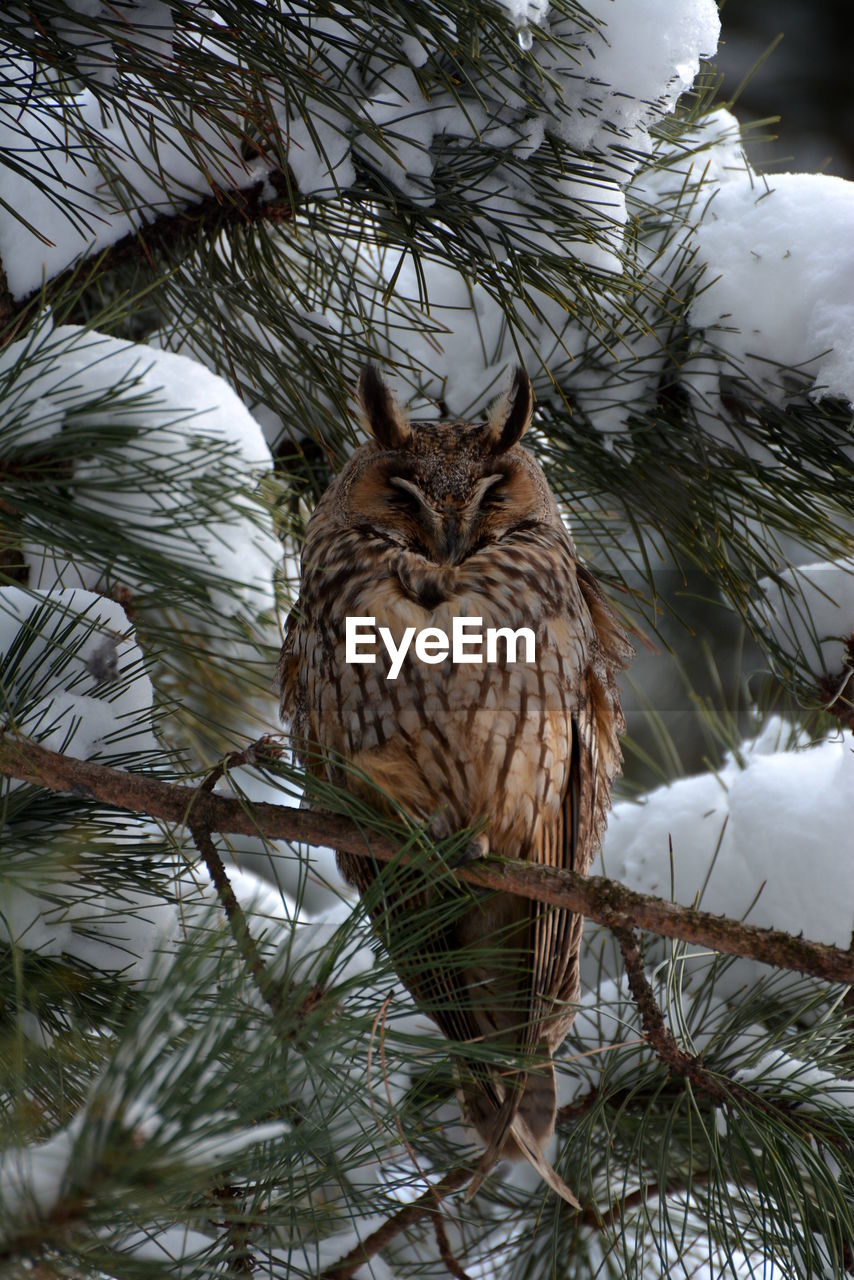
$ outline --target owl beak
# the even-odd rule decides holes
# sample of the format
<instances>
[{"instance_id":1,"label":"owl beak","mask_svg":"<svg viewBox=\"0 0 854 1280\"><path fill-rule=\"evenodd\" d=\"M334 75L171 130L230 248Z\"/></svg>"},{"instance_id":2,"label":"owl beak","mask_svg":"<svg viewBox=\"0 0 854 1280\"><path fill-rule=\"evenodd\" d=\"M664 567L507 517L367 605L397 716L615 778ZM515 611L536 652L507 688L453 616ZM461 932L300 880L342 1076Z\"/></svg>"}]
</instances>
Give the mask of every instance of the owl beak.
<instances>
[{"instance_id":1,"label":"owl beak","mask_svg":"<svg viewBox=\"0 0 854 1280\"><path fill-rule=\"evenodd\" d=\"M443 522L442 533L442 559L451 564L457 563L463 540L461 534L459 519L456 515L448 515Z\"/></svg>"}]
</instances>

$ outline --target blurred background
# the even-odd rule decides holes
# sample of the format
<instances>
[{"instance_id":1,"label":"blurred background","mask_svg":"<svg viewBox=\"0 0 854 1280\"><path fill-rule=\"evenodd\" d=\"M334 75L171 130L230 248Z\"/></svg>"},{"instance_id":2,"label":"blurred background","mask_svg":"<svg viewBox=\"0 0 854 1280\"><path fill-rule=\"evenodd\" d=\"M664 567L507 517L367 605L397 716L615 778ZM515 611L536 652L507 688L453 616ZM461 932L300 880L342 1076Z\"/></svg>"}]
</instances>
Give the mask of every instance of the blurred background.
<instances>
[{"instance_id":1,"label":"blurred background","mask_svg":"<svg viewBox=\"0 0 854 1280\"><path fill-rule=\"evenodd\" d=\"M854 178L854 0L725 0L721 7L723 36L716 63L723 76L722 97L729 98L749 76L736 104L736 113L743 125L779 115L780 121L757 130L760 135L776 134L776 141L755 141L747 148L752 163L766 171L820 171L850 179Z\"/></svg>"}]
</instances>

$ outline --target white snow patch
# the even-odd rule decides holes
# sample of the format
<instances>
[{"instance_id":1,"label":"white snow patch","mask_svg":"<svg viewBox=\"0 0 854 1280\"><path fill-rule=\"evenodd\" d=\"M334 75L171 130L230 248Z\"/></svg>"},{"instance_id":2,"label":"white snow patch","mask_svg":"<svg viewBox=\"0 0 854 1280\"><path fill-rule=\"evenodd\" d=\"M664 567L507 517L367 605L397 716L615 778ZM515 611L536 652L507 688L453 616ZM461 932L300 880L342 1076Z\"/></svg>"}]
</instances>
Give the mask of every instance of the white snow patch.
<instances>
[{"instance_id":1,"label":"white snow patch","mask_svg":"<svg viewBox=\"0 0 854 1280\"><path fill-rule=\"evenodd\" d=\"M705 265L703 288L690 308L690 319L715 346L747 370L773 402L782 405L794 389L776 366L797 370L810 384L812 397L841 396L854 404L854 183L828 175L785 173L763 181L750 173L732 173L716 190L695 233L699 262Z\"/></svg>"},{"instance_id":2,"label":"white snow patch","mask_svg":"<svg viewBox=\"0 0 854 1280\"><path fill-rule=\"evenodd\" d=\"M69 589L34 593L16 587L0 588L0 646L6 714L18 735L37 739L43 747L80 759L126 752L144 752L158 749L151 730L152 687L131 625L120 604L89 591Z\"/></svg>"},{"instance_id":3,"label":"white snow patch","mask_svg":"<svg viewBox=\"0 0 854 1280\"><path fill-rule=\"evenodd\" d=\"M354 892L338 871L334 850L323 846L311 846L288 841L271 841L249 836L229 835L227 842L227 856L236 865L286 895L294 911L298 902L300 912L312 915L331 909L343 899L352 898ZM229 771L228 777L216 786L219 793L244 796L254 803L261 802L298 807L302 794L288 787L282 780L268 781L252 769L240 767Z\"/></svg>"},{"instance_id":4,"label":"white snow patch","mask_svg":"<svg viewBox=\"0 0 854 1280\"><path fill-rule=\"evenodd\" d=\"M42 443L70 425L104 431L108 440L116 423L133 431L119 447L113 438L102 455L79 456L68 479L69 501L110 516L181 564L204 570L223 584L209 588L215 604L228 615L247 605L258 613L274 607L273 574L281 553L267 511L246 490L273 465L260 427L227 382L190 358L69 325L54 328L48 317L25 338L9 345L0 355L0 398L9 409L9 433L3 439L16 445ZM32 586L47 590L57 585L103 588L104 567L71 562L49 547L30 544L24 547ZM233 482L233 494L211 511L203 511L194 492L210 476ZM134 588L144 584L123 565L122 585Z\"/></svg>"},{"instance_id":5,"label":"white snow patch","mask_svg":"<svg viewBox=\"0 0 854 1280\"><path fill-rule=\"evenodd\" d=\"M700 58L714 56L718 43L721 23L713 0L587 0L585 10L600 28L589 35L574 89L577 106L560 131L579 148L597 151L622 144L642 152L649 148L649 128L663 115L673 110L680 95L691 86L700 68ZM563 36L571 34L571 18L556 24ZM632 160L621 161L632 169Z\"/></svg>"},{"instance_id":6,"label":"white snow patch","mask_svg":"<svg viewBox=\"0 0 854 1280\"><path fill-rule=\"evenodd\" d=\"M7 1220L18 1217L28 1220L48 1215L61 1196L70 1170L70 1159L85 1119L84 1113L78 1113L71 1122L45 1142L17 1148L9 1148L0 1155L0 1202Z\"/></svg>"},{"instance_id":7,"label":"white snow patch","mask_svg":"<svg viewBox=\"0 0 854 1280\"><path fill-rule=\"evenodd\" d=\"M651 792L642 804L622 803L613 807L599 865L602 872L634 889L690 906L700 894L700 909L847 948L854 928L854 829L851 822L851 797L854 793L854 735L847 733L798 750L780 750L786 727L773 717L759 739L742 744L743 768L730 757L720 771L684 779ZM722 980L718 990L758 977L763 966L741 961ZM592 966L586 980L596 982Z\"/></svg>"},{"instance_id":8,"label":"white snow patch","mask_svg":"<svg viewBox=\"0 0 854 1280\"><path fill-rule=\"evenodd\" d=\"M227 188L251 186L266 172L266 166L242 161L237 145L238 127L231 136L225 127L175 101L162 109L151 104L157 95L148 81L124 73L121 98L104 96L79 85L63 93L24 54L7 54L2 61L10 89L0 109L0 148L16 159L0 176L0 198L8 204L0 214L0 253L11 292L17 298L25 296L68 267L78 256L104 249L161 213L170 213L218 186Z\"/></svg>"}]
</instances>

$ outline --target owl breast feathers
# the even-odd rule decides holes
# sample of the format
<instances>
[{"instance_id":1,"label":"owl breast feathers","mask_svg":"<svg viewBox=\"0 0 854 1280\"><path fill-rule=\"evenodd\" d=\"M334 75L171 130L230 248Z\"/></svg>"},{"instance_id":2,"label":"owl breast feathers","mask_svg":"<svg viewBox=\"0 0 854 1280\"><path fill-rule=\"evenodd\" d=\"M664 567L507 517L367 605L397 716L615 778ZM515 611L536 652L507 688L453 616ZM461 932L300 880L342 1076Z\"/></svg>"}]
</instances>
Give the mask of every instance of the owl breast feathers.
<instances>
[{"instance_id":1,"label":"owl breast feathers","mask_svg":"<svg viewBox=\"0 0 854 1280\"><path fill-rule=\"evenodd\" d=\"M439 838L482 824L470 850L586 873L603 832L612 779L621 765L618 735L624 728L615 677L633 651L593 577L580 563L542 469L519 443L533 412L530 382L521 368L485 422L408 423L377 372L368 366L360 381L360 400L371 441L357 449L322 497L309 523L302 556L300 597L289 622L279 668L283 707L305 766L356 792L378 809L403 809ZM491 894L439 926L418 953L397 957L393 939L405 937L407 917L424 904L401 871L382 899L383 932L402 980L453 1043L487 1046L503 1057L500 1069L488 1054L456 1054L455 1066L462 1112L487 1145L480 1177L500 1155L529 1158L557 1191L572 1198L541 1152L555 1124L555 1084L551 1056L569 1030L578 996L581 917L506 894ZM346 618L372 618L399 646L409 628L433 627L451 635L454 617L480 618L486 628L530 628L535 636L534 662L518 660L499 642L493 662L422 662L411 652L392 681L387 647L378 644L374 663L346 662ZM363 893L376 874L369 860L339 853L340 870Z\"/></svg>"}]
</instances>

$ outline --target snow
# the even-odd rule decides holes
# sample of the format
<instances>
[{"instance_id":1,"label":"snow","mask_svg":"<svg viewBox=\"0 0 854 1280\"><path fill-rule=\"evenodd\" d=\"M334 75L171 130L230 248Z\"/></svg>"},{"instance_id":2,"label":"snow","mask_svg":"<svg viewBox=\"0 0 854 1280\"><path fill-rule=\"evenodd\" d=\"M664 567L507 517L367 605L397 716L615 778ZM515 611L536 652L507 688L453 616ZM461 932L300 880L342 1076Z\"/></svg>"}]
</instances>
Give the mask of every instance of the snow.
<instances>
[{"instance_id":1,"label":"snow","mask_svg":"<svg viewBox=\"0 0 854 1280\"><path fill-rule=\"evenodd\" d=\"M695 348L681 370L681 380L696 402L705 430L719 434L718 414L727 419L720 400L721 377L750 383L752 392L781 407L806 391L815 400L832 395L854 402L854 184L826 175L784 173L763 178L755 173L744 155L737 119L721 108L706 116L676 143L658 142L653 158L655 165L638 173L630 189L630 205L652 224L641 240L641 255L653 280L684 293L686 281L695 281L687 319L695 330Z\"/></svg>"},{"instance_id":2,"label":"snow","mask_svg":"<svg viewBox=\"0 0 854 1280\"><path fill-rule=\"evenodd\" d=\"M151 106L152 85L126 73L122 79L124 101L110 100L86 87L61 97L58 87L40 79L31 62L21 55L5 56L2 69L10 89L0 107L0 149L15 160L0 176L0 198L8 202L0 216L0 255L13 297L24 297L70 265L78 256L104 249L161 213L168 213L217 187L245 187L259 180L267 169L242 162L234 139L207 115L187 111L177 100L162 108Z\"/></svg>"},{"instance_id":3,"label":"snow","mask_svg":"<svg viewBox=\"0 0 854 1280\"><path fill-rule=\"evenodd\" d=\"M360 1218L358 1228L328 1236L314 1244L303 1249L294 1245L286 1249L273 1250L271 1257L281 1269L279 1274L293 1276L295 1280L308 1280L321 1274L351 1252L356 1245L382 1226L385 1220L381 1215ZM353 1280L397 1280L396 1274L380 1256L375 1256L352 1272Z\"/></svg>"},{"instance_id":4,"label":"snow","mask_svg":"<svg viewBox=\"0 0 854 1280\"><path fill-rule=\"evenodd\" d=\"M335 943L340 956L346 952L346 958L341 958L337 967L342 971L346 969L347 980L372 973L376 966L376 959L370 946L363 942L354 944L352 933L348 936L347 926L351 923L352 904L340 902L311 921L297 923L287 942L287 964L289 979L294 982L318 981L328 966L331 952L331 944ZM324 980L328 984L331 976L327 973Z\"/></svg>"},{"instance_id":5,"label":"snow","mask_svg":"<svg viewBox=\"0 0 854 1280\"><path fill-rule=\"evenodd\" d=\"M707 340L747 371L773 403L784 405L793 387L780 370L794 369L811 383L811 397L838 396L854 403L854 184L830 175L785 173L763 180L750 173L732 174L715 192L695 233L699 263L706 267L701 289L688 314L692 324L705 330Z\"/></svg>"},{"instance_id":6,"label":"snow","mask_svg":"<svg viewBox=\"0 0 854 1280\"><path fill-rule=\"evenodd\" d=\"M517 28L525 28L531 24L536 25L543 24L549 9L549 0L499 0L508 13L512 21Z\"/></svg>"},{"instance_id":7,"label":"snow","mask_svg":"<svg viewBox=\"0 0 854 1280\"><path fill-rule=\"evenodd\" d=\"M849 732L797 750L782 750L788 736L785 725L773 716L760 736L740 747L743 766L730 756L719 771L683 779L652 791L641 804L620 803L612 810L601 855L600 872L635 889L690 906L700 894L700 909L847 948L854 928L854 833L851 822L851 797L854 793L854 736ZM744 961L728 970L716 989L723 992L729 982L737 987L762 971L760 965ZM598 955L594 946L587 955L586 982L598 983Z\"/></svg>"},{"instance_id":8,"label":"snow","mask_svg":"<svg viewBox=\"0 0 854 1280\"><path fill-rule=\"evenodd\" d=\"M330 910L343 899L352 899L353 891L346 883L337 868L334 851L324 846L313 846L286 841L271 841L253 837L230 835L223 851L229 861L285 894L294 907L299 903L299 911L312 916ZM230 771L217 787L218 792L246 798L252 802L261 802L298 807L301 795L288 789L281 779L270 783L252 769L242 767Z\"/></svg>"},{"instance_id":9,"label":"snow","mask_svg":"<svg viewBox=\"0 0 854 1280\"><path fill-rule=\"evenodd\" d=\"M227 616L247 606L257 613L274 607L273 576L281 552L265 507L244 491L254 479L272 470L272 459L259 426L228 383L188 357L121 340L74 325L54 327L47 316L29 334L0 352L0 398L9 421L3 440L17 444L44 443L68 427L105 431L105 453L76 458L68 485L70 503L107 515L181 565L201 567L223 583L210 589L213 602ZM103 588L104 568L66 559L54 548L32 543L25 547L31 586L46 590L58 585ZM207 510L191 496L207 477L231 480L232 499ZM125 564L120 569L122 586L137 588L148 585ZM117 446L113 432L117 422L129 436ZM181 462L180 485L176 484L172 471Z\"/></svg>"},{"instance_id":10,"label":"snow","mask_svg":"<svg viewBox=\"0 0 854 1280\"><path fill-rule=\"evenodd\" d=\"M70 1170L71 1156L84 1121L83 1113L79 1113L70 1124L60 1130L44 1143L33 1144L20 1148L7 1148L0 1156L0 1202L7 1220L17 1217L25 1220L47 1215L60 1198Z\"/></svg>"},{"instance_id":11,"label":"snow","mask_svg":"<svg viewBox=\"0 0 854 1280\"><path fill-rule=\"evenodd\" d=\"M203 864L187 870L185 857L165 853L160 829L145 819L128 819L130 832L123 838L120 832L100 848L93 842L88 858L115 859L134 856L150 840L152 856L161 858L161 874L172 876L169 899L158 884L148 891L129 883L115 889L99 885L97 873L73 882L43 855L40 859L7 861L0 883L0 941L12 938L18 947L45 956L62 956L102 972L120 974L126 981L150 983L171 963L190 931L224 930L226 922L218 896ZM282 895L250 873L233 866L228 869L229 880L259 943L285 947L291 938L292 910ZM196 859L195 850L188 846L186 853Z\"/></svg>"},{"instance_id":12,"label":"snow","mask_svg":"<svg viewBox=\"0 0 854 1280\"><path fill-rule=\"evenodd\" d=\"M764 1052L755 1063L743 1066L733 1073L733 1079L745 1085L758 1086L757 1092L762 1092L763 1086L778 1096L794 1099L805 1110L819 1110L836 1104L854 1110L854 1083L816 1066L802 1061L780 1050Z\"/></svg>"},{"instance_id":13,"label":"snow","mask_svg":"<svg viewBox=\"0 0 854 1280\"><path fill-rule=\"evenodd\" d=\"M431 104L422 91L410 67L398 67L382 75L365 104L367 118L381 131L384 146L371 142L369 136L361 140L359 149L392 183L396 183L411 198L432 203L431 176L434 168L429 146L449 112Z\"/></svg>"},{"instance_id":14,"label":"snow","mask_svg":"<svg viewBox=\"0 0 854 1280\"><path fill-rule=\"evenodd\" d=\"M459 85L459 99L438 84L427 95L415 75L436 43L426 29L400 36L399 63L359 62L364 28L318 14L299 38L324 74L324 101L287 102L280 86L268 86L295 179L305 195L333 195L354 182L353 151L366 158L409 199L426 206L434 202L436 167L453 147L483 146L521 162L537 153L554 133L578 151L579 167L569 176L549 181L531 169L501 163L465 191L498 259L517 248L572 256L607 273L620 274L629 183L636 199L652 199L669 188L672 201L687 172L703 184L681 252L703 276L688 317L701 335L699 350L682 371L686 387L712 414L719 406L719 375L741 370L779 405L793 392L777 366L797 368L815 397L854 395L854 185L825 175L784 174L760 181L743 159L733 118L718 110L696 129L697 140L715 144L695 157L652 140L650 132L693 82L703 56L714 54L721 24L712 0L591 0L585 21L553 10L545 0L506 0L508 35L536 32L530 51L505 49L501 86L478 96ZM0 121L20 163L36 165L35 142L51 139L51 171L40 176L49 192L16 178L15 209L56 245L38 243L29 229L7 211L0 214L0 249L14 294L21 295L61 268L91 239L96 247L110 242L155 210L166 171L169 208L210 189L210 182L241 185L267 174L243 167L224 132L195 119L200 154L190 154L183 138L188 121L158 117L149 107L130 122L102 116L91 89L82 89L61 107L50 84L31 92L30 67L16 60L13 99ZM466 282L428 261L423 262L432 315L440 322L439 352L419 335L395 337L388 356L410 355L415 399L442 393L452 413L479 412L517 351L496 305L485 298L469 307ZM648 402L662 357L635 333L612 345L619 362L600 369L583 360L587 339L560 302L543 297L521 349L527 364L562 369L574 397L606 436L624 426L627 415ZM585 204L589 233L591 185L599 192L596 237L561 235L548 212L549 205ZM99 169L106 158L119 166L132 195L128 211L119 211ZM547 73L539 112L524 99L523 56ZM62 181L77 189L76 226L61 213L55 199ZM397 282L398 300L419 302L418 277L406 267ZM156 7L161 53L169 54L169 18ZM61 112L83 131L71 157ZM650 268L666 287L676 263L672 256ZM145 86L128 78L127 90L142 99ZM639 162L649 153L657 167L637 173ZM157 163L151 152L151 129L160 138ZM384 286L397 263L378 268ZM641 253L653 258L654 231Z\"/></svg>"},{"instance_id":15,"label":"snow","mask_svg":"<svg viewBox=\"0 0 854 1280\"><path fill-rule=\"evenodd\" d=\"M86 1101L70 1122L43 1143L8 1149L0 1155L0 1202L7 1220L13 1216L28 1219L47 1216L74 1182L85 1186L88 1164L96 1168L104 1141L116 1142L115 1125L119 1125L137 1152L147 1144L153 1145L152 1164L173 1167L177 1160L197 1169L222 1164L248 1148L282 1138L291 1130L284 1121L270 1121L253 1125L238 1125L233 1114L200 1109L193 1126L187 1127L182 1116L171 1118L155 1104L162 1100L165 1109L174 1106L173 1092L180 1099L180 1079L211 1051L217 1028L196 1029L177 1053L172 1043L179 1021L173 1017L165 1028L162 1024L162 1003L156 998L137 1027L89 1089ZM135 1055L134 1071L127 1071L128 1049Z\"/></svg>"},{"instance_id":16,"label":"snow","mask_svg":"<svg viewBox=\"0 0 854 1280\"><path fill-rule=\"evenodd\" d=\"M334 191L346 188L355 182L355 170L350 154L349 124L342 114L327 106L316 113L310 121L298 117L286 122L283 127L288 143L288 164L301 191L305 194Z\"/></svg>"},{"instance_id":17,"label":"snow","mask_svg":"<svg viewBox=\"0 0 854 1280\"><path fill-rule=\"evenodd\" d=\"M16 587L0 587L0 657L7 723L21 736L36 739L44 747L78 759L109 758L113 753L158 751L158 745L151 731L152 688L139 647L125 613L120 604L88 591L71 589L32 593Z\"/></svg>"},{"instance_id":18,"label":"snow","mask_svg":"<svg viewBox=\"0 0 854 1280\"><path fill-rule=\"evenodd\" d=\"M599 28L589 33L573 78L573 111L566 116L561 133L579 149L595 151L613 147L622 158L623 148L642 153L649 149L649 129L662 115L673 111L680 95L691 86L700 68L700 58L714 56L719 41L720 21L714 0L587 0L584 9ZM583 29L566 17L555 24L561 36L583 36ZM631 170L633 162L627 157L621 161Z\"/></svg>"},{"instance_id":19,"label":"snow","mask_svg":"<svg viewBox=\"0 0 854 1280\"><path fill-rule=\"evenodd\" d=\"M632 158L621 173L615 162L591 167L585 182L565 180L557 197L568 209L577 198L590 203L592 183L599 192L599 234L590 246L564 242L564 249L601 270L619 274L628 189L632 209L671 212L642 235L637 249L655 288L684 290L686 279L699 282L687 318L696 331L695 348L680 371L681 382L695 400L704 429L719 435L721 377L749 379L760 394L779 407L806 390L815 400L834 395L854 402L854 184L824 175L786 174L759 179L744 157L737 121L725 110L717 110L674 147L657 142L653 167L636 172L635 152L647 146L639 132L633 134ZM471 415L483 410L518 352L499 308L479 285L471 285L445 265L422 260L420 278L407 260L396 277L393 307L400 318L389 328L384 350L408 385L403 397L417 413L435 414L435 399L443 395L451 414ZM596 428L606 435L624 429L629 415L650 406L666 356L655 337L626 327L615 311L615 337L604 363L599 347L555 300L533 295L541 312L528 318L517 347L541 394L548 394L549 378L536 376L542 366L558 377ZM554 250L550 219L523 216L526 195L520 183L493 174L491 202L511 225L524 222L527 245ZM641 131L651 104L621 101L621 129ZM425 284L433 330L425 334L405 331L407 310L421 310ZM374 263L383 293L398 264L396 253L387 262L367 248L362 259ZM601 113L592 112L590 129L603 130ZM670 100L653 97L659 117ZM589 146L604 146L604 136L590 134ZM631 28L631 21L614 36L615 46ZM564 128L582 128L571 113Z\"/></svg>"},{"instance_id":20,"label":"snow","mask_svg":"<svg viewBox=\"0 0 854 1280\"><path fill-rule=\"evenodd\" d=\"M91 847L80 849L77 875L69 877L65 852L53 858L39 844L31 821L25 837L8 828L0 886L0 938L42 955L64 955L106 972L118 972L128 979L146 979L157 953L174 951L192 921L199 922L219 910L218 898L204 870L186 871L183 857L167 853L162 831L155 822L129 815L107 841L93 831ZM0 590L0 670L7 723L19 735L72 758L144 762L163 753L152 727L153 692L143 656L123 609L114 601L81 589L59 589L46 593L7 587ZM229 873L236 896L257 923L258 936L287 924L292 914L282 895L248 872L233 867ZM140 859L140 855L160 859L171 897L165 897L162 883L145 890L128 882L115 889L100 886L91 859ZM292 855L283 858L287 880L295 886L306 867ZM318 908L335 899L334 890L324 890L320 881L311 900ZM327 870L334 883L343 884L331 865ZM11 781L12 790L24 785Z\"/></svg>"},{"instance_id":21,"label":"snow","mask_svg":"<svg viewBox=\"0 0 854 1280\"><path fill-rule=\"evenodd\" d=\"M562 136L580 151L611 156L606 164L591 166L591 179L603 188L605 240L613 209L617 229L625 218L616 177L628 178L636 163L627 153L649 150L649 130L694 79L701 56L715 53L720 23L712 0L598 0L584 25L550 8L546 0L506 0L508 48L494 50L497 75L474 87L433 85L428 97L412 71L423 66L435 41L425 27L401 35L398 65L360 60L366 27L318 14L294 42L293 57L301 43L324 84L323 99L298 102L270 80L266 90L287 149L289 165L303 195L333 195L354 182L353 150L370 160L393 185L415 202L430 204L435 200L434 173L442 152L435 139L463 146L477 144L524 159L540 148L549 132ZM53 82L39 79L26 57L9 55L10 97L0 113L0 144L15 156L17 169L0 178L0 197L11 205L0 213L0 252L14 296L24 296L70 264L80 253L105 248L160 212L168 212L216 187L243 187L268 177L265 163L241 161L230 132L234 122L200 118L175 101L167 112L151 106L151 86L142 78L112 69L107 41L99 43L95 79L120 79L127 106L80 84L61 98ZM513 240L513 224L529 207L538 209L546 245L556 249L539 192L502 163L485 181L462 192L492 212L479 218L499 253L501 241L492 224L497 217ZM170 64L172 24L159 6L139 30L125 22L131 37ZM522 76L522 56L542 67L541 111L533 110ZM231 55L208 37L208 51L228 60ZM583 256L586 243L580 239L563 249ZM558 184L553 198L574 198ZM72 212L60 208L72 196Z\"/></svg>"},{"instance_id":22,"label":"snow","mask_svg":"<svg viewBox=\"0 0 854 1280\"><path fill-rule=\"evenodd\" d=\"M571 176L541 184L505 164L479 179L469 196L483 209L478 221L499 261L508 251L499 239L499 229L521 250L572 257L604 273L621 274L627 212L625 192L642 156L651 151L650 129L669 112L696 75L701 57L715 52L720 24L714 0L597 1L586 25L544 7L526 17L523 4L509 6L514 23L535 22L572 47L573 52L536 40L533 55L559 83L559 91L543 90L543 111L533 116L523 100L492 103L486 120L468 112L477 129L473 132L456 103L444 106L434 93L423 116L413 107L417 86L410 75L407 132L421 152L406 193L423 203L428 199L426 149L441 129L446 137L476 139L525 159L539 150L551 132L580 152ZM612 345L616 360L600 371L581 361L590 336L570 316L565 302L534 291L524 330L511 333L501 310L479 284L468 281L445 264L421 257L417 273L412 264L365 245L360 258L378 277L377 294L382 298L395 278L387 334L380 346L407 385L401 397L418 416L436 416L435 401L441 397L452 415L473 415L485 408L500 386L509 365L521 356L542 395L551 390L551 376L536 377L541 368L560 378L603 433L617 430L654 390L664 356L654 338L635 334ZM576 237L557 229L548 209L578 210L585 230ZM407 315L417 311L421 324L427 319L424 291L429 305L429 332L407 331ZM388 179L402 185L400 169L388 155L380 163Z\"/></svg>"},{"instance_id":23,"label":"snow","mask_svg":"<svg viewBox=\"0 0 854 1280\"><path fill-rule=\"evenodd\" d=\"M214 1243L212 1237L184 1226L175 1226L164 1229L162 1223L156 1223L146 1230L136 1230L118 1240L114 1246L117 1251L134 1258L159 1264L162 1269L168 1268L168 1275L176 1280L183 1276L196 1277L203 1273Z\"/></svg>"}]
</instances>

